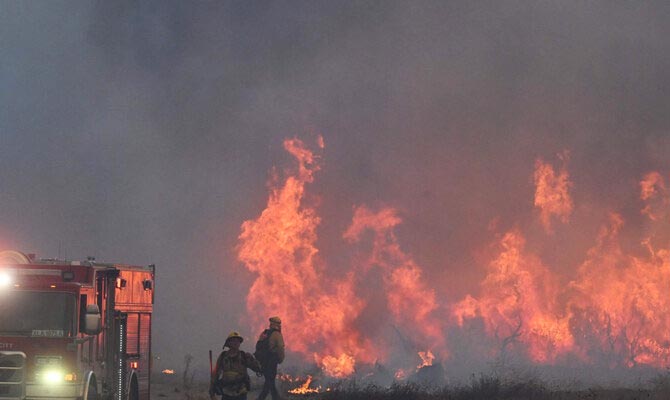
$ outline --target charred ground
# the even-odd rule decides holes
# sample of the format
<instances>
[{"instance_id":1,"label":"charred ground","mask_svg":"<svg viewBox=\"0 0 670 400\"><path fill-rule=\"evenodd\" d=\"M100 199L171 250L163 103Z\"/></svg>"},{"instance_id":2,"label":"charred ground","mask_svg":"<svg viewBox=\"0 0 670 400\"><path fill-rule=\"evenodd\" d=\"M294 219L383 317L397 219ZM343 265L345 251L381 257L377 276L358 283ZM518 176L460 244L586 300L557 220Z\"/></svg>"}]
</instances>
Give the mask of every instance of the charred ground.
<instances>
[{"instance_id":1,"label":"charred ground","mask_svg":"<svg viewBox=\"0 0 670 400\"><path fill-rule=\"evenodd\" d=\"M634 387L614 387L566 388L536 380L504 380L498 377L486 376L473 377L470 382L466 384L431 387L414 382L398 382L386 387L354 380L342 380L334 382L327 390L319 393L293 394L288 391L298 389L301 384L282 381L280 385L282 395L288 399L323 400L485 400L520 400L524 399L543 400L634 400L643 399L658 400L670 398L670 375L663 374ZM180 383L158 379L152 387L152 400L208 400L207 383L197 383L186 388ZM262 381L253 380L252 391L249 398L255 398L262 385Z\"/></svg>"}]
</instances>

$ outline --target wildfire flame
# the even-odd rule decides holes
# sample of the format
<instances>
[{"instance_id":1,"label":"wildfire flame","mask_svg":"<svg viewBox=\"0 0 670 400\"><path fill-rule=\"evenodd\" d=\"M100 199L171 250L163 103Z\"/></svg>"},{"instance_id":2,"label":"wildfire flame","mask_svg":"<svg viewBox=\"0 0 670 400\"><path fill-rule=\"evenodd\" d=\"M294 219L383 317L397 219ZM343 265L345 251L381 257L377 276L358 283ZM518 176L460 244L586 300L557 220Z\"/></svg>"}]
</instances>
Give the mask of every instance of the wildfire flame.
<instances>
[{"instance_id":1,"label":"wildfire flame","mask_svg":"<svg viewBox=\"0 0 670 400\"><path fill-rule=\"evenodd\" d=\"M175 371L171 369L166 369L162 370L162 373L168 375L176 374L175 373Z\"/></svg>"},{"instance_id":2,"label":"wildfire flame","mask_svg":"<svg viewBox=\"0 0 670 400\"><path fill-rule=\"evenodd\" d=\"M445 343L440 320L437 316L438 306L435 293L424 281L421 267L408 255L402 251L393 229L402 222L395 209L387 208L374 212L365 207L359 207L355 210L352 224L344 234L344 238L353 243L359 242L363 233L367 231L372 231L374 235L373 243L370 257L364 264L366 270L376 266L382 270L386 296L390 311L393 316L395 324L402 327L411 327L411 334L422 343L442 349L442 355L446 355Z\"/></svg>"},{"instance_id":3,"label":"wildfire flame","mask_svg":"<svg viewBox=\"0 0 670 400\"><path fill-rule=\"evenodd\" d=\"M434 361L435 357L431 351L427 351L425 352L420 351L418 354L422 361L422 363L416 367L418 368L416 369L424 368L422 367L432 366Z\"/></svg>"},{"instance_id":4,"label":"wildfire flame","mask_svg":"<svg viewBox=\"0 0 670 400\"><path fill-rule=\"evenodd\" d=\"M645 201L645 206L642 210L642 213L646 215L653 221L661 221L667 214L668 205L670 205L670 194L667 189L663 178L661 174L657 172L649 172L640 183L641 191L640 196L641 200Z\"/></svg>"},{"instance_id":5,"label":"wildfire flame","mask_svg":"<svg viewBox=\"0 0 670 400\"><path fill-rule=\"evenodd\" d=\"M315 354L315 360L319 361L326 373L332 377L341 378L351 375L354 371L355 361L353 357L346 354L343 354L338 357L330 356L320 357Z\"/></svg>"},{"instance_id":6,"label":"wildfire flame","mask_svg":"<svg viewBox=\"0 0 670 400\"><path fill-rule=\"evenodd\" d=\"M670 253L667 249L655 250L647 243L650 253L648 259L625 255L618 242L618 234L623 225L623 218L617 214L611 214L609 223L601 229L595 246L589 250L589 258L579 267L579 276L572 284L577 293L572 299L572 306L580 312L573 318L575 322L589 321L591 328L584 337L592 340L579 342L580 347L585 351L606 356L611 365L633 366L637 364L648 364L667 368L670 360L670 320L667 288L670 283Z\"/></svg>"},{"instance_id":7,"label":"wildfire flame","mask_svg":"<svg viewBox=\"0 0 670 400\"><path fill-rule=\"evenodd\" d=\"M482 318L488 333L500 339L503 352L508 346L518 342L529 343L528 353L531 359L537 362L545 362L553 360L572 345L572 336L569 330L568 319L560 317L560 307L555 303L560 289L556 279L537 257L524 251L525 240L519 231L513 230L505 234L500 241L500 255L490 263L488 274L482 284L482 297L478 299L468 296L460 303L455 306L454 313L462 327L464 319L477 316Z\"/></svg>"},{"instance_id":8,"label":"wildfire flame","mask_svg":"<svg viewBox=\"0 0 670 400\"><path fill-rule=\"evenodd\" d=\"M324 267L318 256L316 229L320 222L315 209L305 203L305 185L312 182L314 173L320 169L319 158L306 148L297 138L284 141L284 148L298 160L298 171L288 176L283 182L272 188L267 207L256 220L246 221L242 226L238 256L248 269L258 275L248 294L247 305L252 315L258 316L257 325L262 327L265 322L263 316L281 315L288 334L291 338L289 345L291 350L305 354L313 354L314 359L332 376L344 376L353 372L356 360L372 361L372 345L353 328L354 321L364 305L354 292L352 275L346 276L341 280L328 279L323 271Z\"/></svg>"},{"instance_id":9,"label":"wildfire flame","mask_svg":"<svg viewBox=\"0 0 670 400\"><path fill-rule=\"evenodd\" d=\"M554 170L552 166L539 159L536 162L536 167L534 177L536 188L534 205L540 209L541 213L541 221L546 231L551 231L551 217L555 216L565 223L573 210L573 202L570 196L569 191L571 184L565 165L564 164L558 173ZM565 152L559 156L565 164L569 154Z\"/></svg>"},{"instance_id":10,"label":"wildfire flame","mask_svg":"<svg viewBox=\"0 0 670 400\"><path fill-rule=\"evenodd\" d=\"M269 315L281 315L289 350L317 363L327 375L340 378L353 374L359 364L382 363L392 357L392 335L379 334L382 329L392 328L406 349L426 349L418 353L422 361L418 368L429 365L436 359L448 360L451 354L446 331L482 325L487 340L478 348L484 357L500 357L513 352L537 363L554 364L569 357L587 363L605 360L611 366L631 366L645 364L661 368L670 366L670 250L667 245L670 210L670 192L660 172L650 172L640 179L641 212L649 221L647 236L639 239L641 252L632 253L620 243L620 233L626 221L620 213L611 212L583 258L570 268L548 264L521 225L496 233L489 254L482 265L487 269L478 289L447 305L437 299L447 298L425 276L424 269L401 245L395 230L403 223L400 213L392 207L371 208L365 205L354 207L351 223L341 236L355 255L352 264L333 269L320 256L317 233L321 220L317 211L318 199L308 193L307 188L321 168L321 158L298 139L287 139L283 146L297 161L297 168L273 179L266 207L257 218L243 222L239 239L238 258L256 277L247 295L247 308L255 318L252 322L260 331ZM538 158L533 174L535 187L534 206L540 211L537 215L547 240L553 240L552 223L557 220L569 227L574 221L575 206L571 193L574 189L567 168L568 152L558 155L563 164L558 169ZM396 378L404 378L413 367L406 364L396 372ZM377 281L382 295L375 294L364 283ZM374 317L374 325L361 326L364 318ZM323 138L318 138L317 148L324 149Z\"/></svg>"},{"instance_id":11,"label":"wildfire flame","mask_svg":"<svg viewBox=\"0 0 670 400\"><path fill-rule=\"evenodd\" d=\"M308 374L306 381L299 387L288 391L289 393L296 394L302 394L319 393L320 391L320 387L318 388L311 388L309 387L312 381L312 376Z\"/></svg>"}]
</instances>

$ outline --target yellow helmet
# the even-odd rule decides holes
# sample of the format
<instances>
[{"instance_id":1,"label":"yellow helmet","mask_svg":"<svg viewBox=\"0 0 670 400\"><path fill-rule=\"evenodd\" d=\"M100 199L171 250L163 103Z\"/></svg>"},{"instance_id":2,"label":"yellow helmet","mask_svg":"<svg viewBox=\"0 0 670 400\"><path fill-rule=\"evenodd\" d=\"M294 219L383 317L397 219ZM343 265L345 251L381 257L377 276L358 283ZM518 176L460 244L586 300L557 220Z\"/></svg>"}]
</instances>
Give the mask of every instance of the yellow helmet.
<instances>
[{"instance_id":1,"label":"yellow helmet","mask_svg":"<svg viewBox=\"0 0 670 400\"><path fill-rule=\"evenodd\" d=\"M243 337L236 331L232 331L228 336L224 344L224 347L227 346L230 340L235 338L239 339L240 343L243 342Z\"/></svg>"}]
</instances>

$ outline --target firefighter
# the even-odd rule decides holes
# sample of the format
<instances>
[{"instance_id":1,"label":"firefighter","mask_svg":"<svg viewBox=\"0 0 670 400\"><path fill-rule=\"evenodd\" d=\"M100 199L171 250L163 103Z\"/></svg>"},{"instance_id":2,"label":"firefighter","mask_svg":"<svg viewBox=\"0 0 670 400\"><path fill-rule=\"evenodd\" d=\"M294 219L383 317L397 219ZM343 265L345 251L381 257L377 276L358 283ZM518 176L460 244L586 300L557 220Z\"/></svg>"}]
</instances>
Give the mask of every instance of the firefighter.
<instances>
[{"instance_id":1,"label":"firefighter","mask_svg":"<svg viewBox=\"0 0 670 400\"><path fill-rule=\"evenodd\" d=\"M275 384L278 364L283 362L285 355L285 346L281 330L281 319L276 316L269 318L270 326L260 336L256 346L256 353L259 357L263 371L263 375L265 380L263 388L257 400L264 400L269 392L274 400L279 400L280 397Z\"/></svg>"},{"instance_id":2,"label":"firefighter","mask_svg":"<svg viewBox=\"0 0 670 400\"><path fill-rule=\"evenodd\" d=\"M216 399L215 395L220 394L223 400L246 400L248 391L250 390L250 378L247 372L247 368L251 369L259 374L262 370L260 365L253 355L240 350L240 346L243 341L243 337L237 332L233 331L228 336L223 347L224 351L220 354L217 360L215 369L213 373L210 385L209 393L212 400ZM229 350L225 350L226 346Z\"/></svg>"}]
</instances>

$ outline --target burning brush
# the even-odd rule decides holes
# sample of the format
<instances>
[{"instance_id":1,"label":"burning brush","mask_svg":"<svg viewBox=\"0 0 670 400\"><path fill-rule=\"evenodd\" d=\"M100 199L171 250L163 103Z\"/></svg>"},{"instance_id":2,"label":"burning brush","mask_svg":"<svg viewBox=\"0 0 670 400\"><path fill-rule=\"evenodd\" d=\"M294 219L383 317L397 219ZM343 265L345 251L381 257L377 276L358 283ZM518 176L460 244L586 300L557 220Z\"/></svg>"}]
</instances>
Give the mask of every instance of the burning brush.
<instances>
[{"instance_id":1,"label":"burning brush","mask_svg":"<svg viewBox=\"0 0 670 400\"><path fill-rule=\"evenodd\" d=\"M505 229L489 227L494 233L493 242L473 244L472 252L486 248L480 266L483 279L451 304L444 303L445 295L415 258L407 252L396 232L402 223L401 213L393 207L355 206L349 227L340 234L352 255L353 264L340 268L324 259L320 248L318 198L307 191L321 167L323 140L320 136L316 152L296 138L284 140L284 149L294 157L294 167L273 176L265 209L242 224L237 249L238 260L256 276L247 296L247 312L257 316L280 314L286 318L287 349L307 362L314 361L325 376L341 379L357 374L365 376L364 370L380 362L393 368L397 373L372 373L387 380L410 379L414 375L443 377L442 362L457 361L457 341L448 338L447 332L465 337L475 328L481 335L468 351L468 358L485 360L504 359L510 355L541 365L560 365L572 360L608 368L646 366L659 369L670 367L670 299L666 292L670 284L670 249L668 245L670 206L670 190L667 175L653 171L646 174L639 185L640 211L629 218L611 209L597 222L601 227L592 239L578 233L573 240L585 254L565 266L553 260L548 243L563 243L571 231L581 232L588 227L580 216L593 204L575 202L575 190L568 167L569 151L558 154L558 167L538 158L528 171L536 190L527 211L532 217L528 225L518 224ZM631 233L623 231L627 219L644 218L649 230L633 247L623 242ZM403 355L388 350L395 347L391 330L380 326L394 327L401 338L409 334L406 327L412 327L411 340ZM407 363L417 345L431 350L419 352L418 367ZM362 326L361 321L373 315L375 330ZM373 290L363 282L377 281L380 290ZM310 321L310 328L305 330L304 321Z\"/></svg>"},{"instance_id":2,"label":"burning brush","mask_svg":"<svg viewBox=\"0 0 670 400\"><path fill-rule=\"evenodd\" d=\"M287 374L283 374L279 376L280 381L287 383L296 384L300 384L300 386L287 390L288 393L298 395L302 395L318 393L330 391L330 388L323 389L321 385L314 387L310 387L313 381L313 376L308 374L306 378L296 377Z\"/></svg>"}]
</instances>

